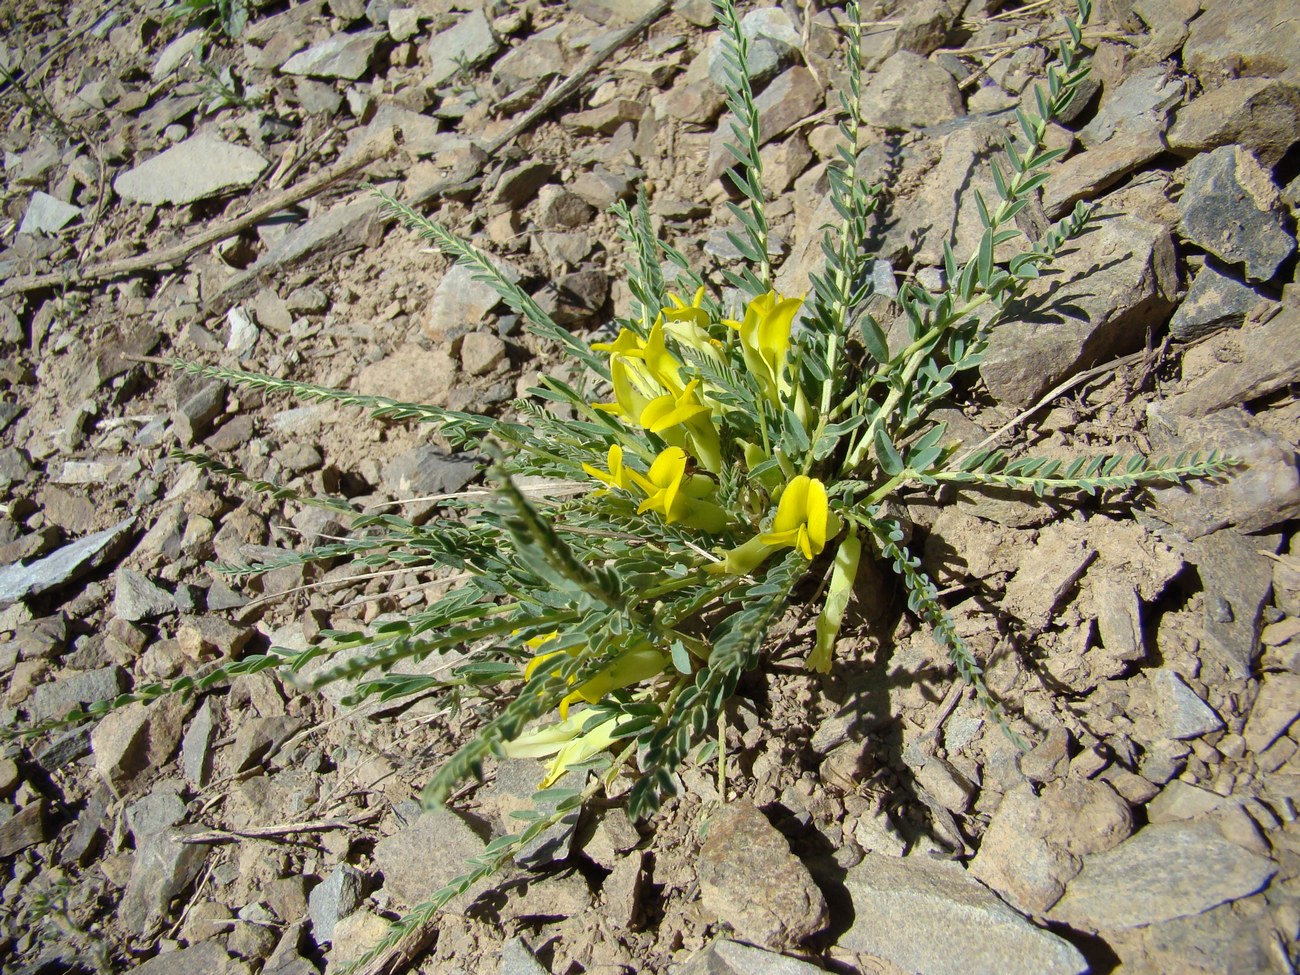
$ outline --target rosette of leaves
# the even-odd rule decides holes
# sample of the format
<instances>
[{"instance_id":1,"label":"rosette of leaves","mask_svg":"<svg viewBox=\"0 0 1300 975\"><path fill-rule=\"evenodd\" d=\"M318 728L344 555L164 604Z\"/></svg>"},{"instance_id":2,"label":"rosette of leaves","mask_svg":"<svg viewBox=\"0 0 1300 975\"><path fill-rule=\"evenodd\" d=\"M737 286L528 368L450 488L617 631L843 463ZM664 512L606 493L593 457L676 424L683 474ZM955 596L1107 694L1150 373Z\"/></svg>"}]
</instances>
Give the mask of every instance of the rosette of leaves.
<instances>
[{"instance_id":1,"label":"rosette of leaves","mask_svg":"<svg viewBox=\"0 0 1300 975\"><path fill-rule=\"evenodd\" d=\"M608 340L592 344L562 328L481 250L389 196L382 203L411 229L470 269L587 377L581 388L546 375L509 420L337 391L282 379L183 364L181 368L241 385L368 408L377 416L431 424L456 446L490 458L491 504L477 496L446 498L441 513L421 525L392 514L357 514L341 499L304 498L258 481L252 487L350 516L351 538L276 563L227 567L235 575L255 574L290 561L349 558L369 569L435 570L454 577L455 585L406 618L357 633L328 631L306 652L270 651L97 706L206 687L237 674L274 667L297 673L316 661L309 686L352 680L351 703L438 691L453 708L486 691L494 707L425 787L425 802L439 804L493 755L526 755L551 761L541 797L555 813L525 813L522 832L498 840L457 880L407 919L412 925L479 880L632 760L638 773L628 799L632 815L650 815L675 789L675 769L709 739L742 674L759 664L772 624L788 610L800 582L824 582L808 667L827 672L861 561L877 558L896 572L911 610L930 626L957 670L1005 727L1005 718L985 686L979 662L962 640L886 503L907 491L944 485L1090 494L1225 474L1233 462L1216 452L1168 458L1102 456L1067 463L982 450L962 456L932 415L980 360L990 328L1090 217L1084 203L1034 241L1013 227L1016 215L1032 202L1060 151L1044 149L1046 128L1070 103L1087 72L1080 33L1091 3L1081 0L1032 111L1022 111L993 177L999 199L975 198L984 229L975 251L961 258L945 247L946 286L937 293L906 283L896 298L907 323L906 343L894 348L866 307L871 296L869 224L880 190L856 175L861 123L860 11L849 3L839 159L829 172L836 221L823 232L825 265L804 297L774 291L762 181L758 115L749 81L748 44L731 1L717 0L734 134L735 244L748 261L742 270L723 272L730 291L715 294L680 252L653 234L645 197L615 210L629 253L630 314L613 322ZM410 673L409 662L454 651L459 655L446 674ZM603 770L582 788L552 786L566 771ZM204 456L182 455L214 472L249 480ZM1007 261L995 258L1015 242L1021 248Z\"/></svg>"}]
</instances>

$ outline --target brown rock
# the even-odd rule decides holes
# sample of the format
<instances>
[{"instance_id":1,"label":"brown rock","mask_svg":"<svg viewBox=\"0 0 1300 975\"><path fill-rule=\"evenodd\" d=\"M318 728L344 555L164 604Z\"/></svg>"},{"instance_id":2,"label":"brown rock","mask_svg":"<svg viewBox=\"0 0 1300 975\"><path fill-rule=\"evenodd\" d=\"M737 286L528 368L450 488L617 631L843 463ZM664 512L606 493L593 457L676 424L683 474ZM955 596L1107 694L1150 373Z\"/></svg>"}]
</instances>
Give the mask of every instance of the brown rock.
<instances>
[{"instance_id":1,"label":"brown rock","mask_svg":"<svg viewBox=\"0 0 1300 975\"><path fill-rule=\"evenodd\" d=\"M1174 151L1189 155L1236 143L1250 150L1265 167L1273 168L1297 140L1297 119L1300 115L1300 90L1295 85L1269 78L1242 78L1225 81L1219 88L1208 92L1180 109L1167 135L1169 147Z\"/></svg>"},{"instance_id":2,"label":"brown rock","mask_svg":"<svg viewBox=\"0 0 1300 975\"><path fill-rule=\"evenodd\" d=\"M7 857L46 840L45 801L42 799L28 804L0 826L0 858Z\"/></svg>"},{"instance_id":3,"label":"brown rock","mask_svg":"<svg viewBox=\"0 0 1300 975\"><path fill-rule=\"evenodd\" d=\"M710 823L708 836L701 850L698 867L703 908L734 928L743 939L775 947L796 944L824 929L829 917L825 900L803 863L791 853L785 839L757 808L743 800L720 809Z\"/></svg>"}]
</instances>

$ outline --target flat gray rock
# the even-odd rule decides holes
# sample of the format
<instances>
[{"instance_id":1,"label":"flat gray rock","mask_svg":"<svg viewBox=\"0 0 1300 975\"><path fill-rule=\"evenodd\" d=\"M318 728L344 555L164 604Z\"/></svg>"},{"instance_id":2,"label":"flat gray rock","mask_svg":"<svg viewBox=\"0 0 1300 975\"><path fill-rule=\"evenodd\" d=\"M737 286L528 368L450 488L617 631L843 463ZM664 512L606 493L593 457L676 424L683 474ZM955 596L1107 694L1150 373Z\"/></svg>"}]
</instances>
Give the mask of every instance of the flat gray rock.
<instances>
[{"instance_id":1,"label":"flat gray rock","mask_svg":"<svg viewBox=\"0 0 1300 975\"><path fill-rule=\"evenodd\" d=\"M994 325L980 373L998 401L1024 407L1077 370L1142 346L1149 323L1171 312L1178 289L1175 252L1169 229L1129 213L1097 222L1058 256L1055 273L1041 277L1030 285L1023 302L1010 302L1005 318Z\"/></svg>"},{"instance_id":2,"label":"flat gray rock","mask_svg":"<svg viewBox=\"0 0 1300 975\"><path fill-rule=\"evenodd\" d=\"M216 196L226 191L242 189L252 184L268 165L267 160L254 150L232 144L206 133L196 135L149 159L117 177L113 185L119 196L129 201L149 205L181 205Z\"/></svg>"},{"instance_id":3,"label":"flat gray rock","mask_svg":"<svg viewBox=\"0 0 1300 975\"><path fill-rule=\"evenodd\" d=\"M1249 152L1235 146L1225 146L1195 158L1185 168L1185 186L1179 202L1179 232L1188 240L1229 264L1244 264L1247 279L1268 282L1295 250L1297 239L1286 229L1279 191L1271 176Z\"/></svg>"},{"instance_id":4,"label":"flat gray rock","mask_svg":"<svg viewBox=\"0 0 1300 975\"><path fill-rule=\"evenodd\" d=\"M683 965L669 970L671 975L817 975L825 970L807 962L729 939L718 939L696 954Z\"/></svg>"},{"instance_id":5,"label":"flat gray rock","mask_svg":"<svg viewBox=\"0 0 1300 975\"><path fill-rule=\"evenodd\" d=\"M136 520L131 517L110 528L93 534L66 545L49 555L26 565L14 564L0 569L0 610L20 600L38 596L71 582L80 575L102 565L108 561L133 528Z\"/></svg>"},{"instance_id":6,"label":"flat gray rock","mask_svg":"<svg viewBox=\"0 0 1300 975\"><path fill-rule=\"evenodd\" d=\"M1218 449L1244 462L1231 476L1218 482L1198 481L1184 487L1161 488L1152 491L1158 514L1191 540L1231 524L1247 534L1263 531L1300 514L1300 475L1293 446L1283 437L1266 429L1245 410L1230 406L1202 417L1186 418L1152 403L1147 410L1148 430L1154 454L1176 454L1183 451Z\"/></svg>"},{"instance_id":7,"label":"flat gray rock","mask_svg":"<svg viewBox=\"0 0 1300 975\"><path fill-rule=\"evenodd\" d=\"M482 326L489 312L501 302L501 297L490 285L478 279L471 268L457 264L450 269L438 284L429 302L427 316L423 324L423 333L435 343L451 345L466 334ZM512 278L518 280L517 271Z\"/></svg>"},{"instance_id":8,"label":"flat gray rock","mask_svg":"<svg viewBox=\"0 0 1300 975\"><path fill-rule=\"evenodd\" d=\"M41 191L36 191L32 196L22 222L19 228L19 233L28 234L55 234L82 213L80 208L60 200Z\"/></svg>"},{"instance_id":9,"label":"flat gray rock","mask_svg":"<svg viewBox=\"0 0 1300 975\"><path fill-rule=\"evenodd\" d=\"M229 955L221 940L205 940L186 948L161 954L132 969L134 975L220 975L247 975L249 968L245 963Z\"/></svg>"},{"instance_id":10,"label":"flat gray rock","mask_svg":"<svg viewBox=\"0 0 1300 975\"><path fill-rule=\"evenodd\" d=\"M126 673L119 667L115 665L72 674L65 674L58 679L39 684L24 705L31 719L37 722L63 716L73 708L115 698L127 685Z\"/></svg>"},{"instance_id":11,"label":"flat gray rock","mask_svg":"<svg viewBox=\"0 0 1300 975\"><path fill-rule=\"evenodd\" d=\"M1268 78L1249 77L1229 80L1179 109L1168 134L1168 146L1176 152L1189 155L1235 143L1251 151L1265 167L1273 168L1297 140L1296 118L1300 116L1300 90L1295 85Z\"/></svg>"},{"instance_id":12,"label":"flat gray rock","mask_svg":"<svg viewBox=\"0 0 1300 975\"><path fill-rule=\"evenodd\" d=\"M741 18L741 32L749 41L748 63L752 84L757 88L772 78L784 64L788 63L801 46L801 39L788 14L781 8L773 6L753 10ZM708 77L719 90L726 85L726 63L722 39L719 35L710 47L708 57Z\"/></svg>"},{"instance_id":13,"label":"flat gray rock","mask_svg":"<svg viewBox=\"0 0 1300 975\"><path fill-rule=\"evenodd\" d=\"M312 922L312 933L317 945L333 941L335 927L339 920L356 910L360 905L364 892L366 876L349 864L340 864L332 873L312 889L309 896L309 912Z\"/></svg>"},{"instance_id":14,"label":"flat gray rock","mask_svg":"<svg viewBox=\"0 0 1300 975\"><path fill-rule=\"evenodd\" d=\"M172 595L156 585L140 572L123 568L117 572L114 602L114 612L117 617L128 622L136 622L177 612L176 602Z\"/></svg>"},{"instance_id":15,"label":"flat gray rock","mask_svg":"<svg viewBox=\"0 0 1300 975\"><path fill-rule=\"evenodd\" d=\"M1053 919L1091 931L1131 928L1193 915L1262 890L1278 869L1274 862L1227 841L1213 824L1206 822L1173 822L1147 826L1114 849L1087 857L1081 873L1069 883L1066 893L1049 914Z\"/></svg>"},{"instance_id":16,"label":"flat gray rock","mask_svg":"<svg viewBox=\"0 0 1300 975\"><path fill-rule=\"evenodd\" d=\"M166 916L171 900L185 891L202 870L210 845L182 842L181 837L193 828L187 827L183 830L169 829L146 836L138 845L132 864L130 877L121 901L118 917L126 927L145 937L154 932Z\"/></svg>"},{"instance_id":17,"label":"flat gray rock","mask_svg":"<svg viewBox=\"0 0 1300 975\"><path fill-rule=\"evenodd\" d=\"M436 88L449 80L464 66L473 68L499 51L501 44L482 10L476 10L457 19L454 25L431 38L428 45L428 49L431 65L424 84L430 88Z\"/></svg>"},{"instance_id":18,"label":"flat gray rock","mask_svg":"<svg viewBox=\"0 0 1300 975\"><path fill-rule=\"evenodd\" d=\"M283 64L280 70L286 74L325 78L339 78L356 81L368 70L378 45L388 32L381 30L369 30L354 34L337 34L323 42L296 54Z\"/></svg>"},{"instance_id":19,"label":"flat gray rock","mask_svg":"<svg viewBox=\"0 0 1300 975\"><path fill-rule=\"evenodd\" d=\"M529 946L521 937L513 937L502 946L500 965L498 971L499 975L549 975L545 967L539 962Z\"/></svg>"},{"instance_id":20,"label":"flat gray rock","mask_svg":"<svg viewBox=\"0 0 1300 975\"><path fill-rule=\"evenodd\" d=\"M1207 263L1196 272L1187 294L1170 320L1170 331L1174 338L1183 341L1193 341L1220 330L1240 326L1251 311L1265 297L1252 287L1220 271Z\"/></svg>"},{"instance_id":21,"label":"flat gray rock","mask_svg":"<svg viewBox=\"0 0 1300 975\"><path fill-rule=\"evenodd\" d=\"M546 774L546 764L535 759L509 758L500 760L493 781L479 793L480 808L483 814L492 820L502 834L518 832L523 828L519 820L512 817L513 812L533 809L547 816L555 811L556 803L536 803L533 798ZM579 810L573 810L540 834L515 854L515 864L528 869L539 869L570 857L575 832L579 818ZM571 777L566 775L553 784L556 788L571 786Z\"/></svg>"},{"instance_id":22,"label":"flat gray rock","mask_svg":"<svg viewBox=\"0 0 1300 975\"><path fill-rule=\"evenodd\" d=\"M1151 686L1154 697L1157 719L1164 734L1173 740L1185 740L1197 738L1223 728L1224 724L1220 716L1194 693L1176 672L1168 668L1159 668L1151 675Z\"/></svg>"},{"instance_id":23,"label":"flat gray rock","mask_svg":"<svg viewBox=\"0 0 1300 975\"><path fill-rule=\"evenodd\" d=\"M1090 969L1082 955L1068 942L1031 924L955 863L933 860L920 856L898 859L869 853L860 864L849 871L843 882L853 900L854 922L837 942L839 948L874 954L915 975L1082 975Z\"/></svg>"},{"instance_id":24,"label":"flat gray rock","mask_svg":"<svg viewBox=\"0 0 1300 975\"><path fill-rule=\"evenodd\" d=\"M1183 82L1168 72L1162 64L1130 72L1113 90L1109 85L1095 118L1078 133L1085 146L1094 146L1107 141L1117 132L1135 127L1143 129L1152 128L1163 131L1167 113L1183 101L1185 93Z\"/></svg>"},{"instance_id":25,"label":"flat gray rock","mask_svg":"<svg viewBox=\"0 0 1300 975\"><path fill-rule=\"evenodd\" d=\"M1210 370L1193 381L1187 390L1165 400L1169 410L1185 416L1201 416L1227 406L1236 406L1271 394L1291 383L1300 372L1300 307L1284 304L1277 315L1266 323L1244 325L1226 337L1232 344L1232 355L1222 356L1207 348L1203 354L1189 350L1188 356L1196 354L1207 356Z\"/></svg>"},{"instance_id":26,"label":"flat gray rock","mask_svg":"<svg viewBox=\"0 0 1300 975\"><path fill-rule=\"evenodd\" d=\"M864 118L869 124L889 130L907 132L953 120L963 113L964 106L956 79L937 63L908 51L899 51L892 55L870 76L863 92L862 107Z\"/></svg>"},{"instance_id":27,"label":"flat gray rock","mask_svg":"<svg viewBox=\"0 0 1300 975\"><path fill-rule=\"evenodd\" d=\"M374 861L384 879L384 890L403 906L412 907L429 899L442 887L469 869L467 860L482 853L486 844L460 817L447 810L433 810L422 814L395 834L378 841L374 851ZM451 906L468 904L476 895L477 887L451 902Z\"/></svg>"},{"instance_id":28,"label":"flat gray rock","mask_svg":"<svg viewBox=\"0 0 1300 975\"><path fill-rule=\"evenodd\" d=\"M1191 22L1189 34L1181 52L1184 68L1198 76L1207 89L1230 77L1252 76L1279 77L1294 83L1300 82L1300 61L1295 56L1300 47L1300 20L1295 17L1294 0L1235 0L1227 4L1205 4L1203 13Z\"/></svg>"}]
</instances>

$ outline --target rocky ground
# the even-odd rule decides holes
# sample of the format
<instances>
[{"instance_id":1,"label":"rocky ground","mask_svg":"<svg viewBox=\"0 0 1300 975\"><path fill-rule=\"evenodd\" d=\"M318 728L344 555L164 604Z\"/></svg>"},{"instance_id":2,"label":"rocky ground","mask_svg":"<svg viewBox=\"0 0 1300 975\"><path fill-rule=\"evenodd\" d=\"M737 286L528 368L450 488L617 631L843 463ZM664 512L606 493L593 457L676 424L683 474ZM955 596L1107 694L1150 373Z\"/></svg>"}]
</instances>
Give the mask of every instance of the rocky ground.
<instances>
[{"instance_id":1,"label":"rocky ground","mask_svg":"<svg viewBox=\"0 0 1300 975\"><path fill-rule=\"evenodd\" d=\"M1103 214L1014 320L997 327L979 380L950 414L950 429L972 444L1052 394L1008 439L1046 454L1221 447L1246 462L1228 483L1076 505L963 495L912 498L913 541L1032 749L1021 755L962 689L881 573L859 586L860 621L828 679L800 671L806 627L795 618L729 713L729 802L720 806L712 767L682 772L686 792L654 823L629 822L616 789L488 889L444 914L407 970L424 972L923 973L1290 973L1300 953L1300 661L1299 294L1295 292L1300 30L1289 0L1106 0L1089 28L1096 73L1051 143L1070 149L1042 200L1050 220L1085 198ZM504 412L553 361L483 289L380 217L363 180L415 202L501 258L564 325L591 335L628 303L611 205L645 184L657 227L702 268L737 258L722 228L723 103L707 2L306 0L256 5L238 41L172 18L157 1L0 4L5 186L0 259L0 670L6 723L28 722L268 646L304 647L322 627L360 628L424 602L428 577L288 565L248 584L211 573L211 562L248 563L338 532L336 520L168 460L172 446L201 449L255 477L377 505L463 489L477 467L420 428L373 422L351 409L236 391L131 357L173 356L403 399ZM11 972L310 973L339 970L499 833L538 780L531 763L507 762L445 812L420 814L417 790L475 718L430 700L350 712L264 672L194 696L125 707L100 723L9 745L0 760L0 949ZM978 237L972 189L993 193L988 165L1057 32L1052 4L887 0L869 6L864 172L888 181L877 230L883 295L907 275L936 282L946 239L963 255ZM765 168L784 291L804 291L827 210L826 167L833 154L838 8L745 5L761 77ZM576 94L550 109L551 85L576 74Z\"/></svg>"}]
</instances>

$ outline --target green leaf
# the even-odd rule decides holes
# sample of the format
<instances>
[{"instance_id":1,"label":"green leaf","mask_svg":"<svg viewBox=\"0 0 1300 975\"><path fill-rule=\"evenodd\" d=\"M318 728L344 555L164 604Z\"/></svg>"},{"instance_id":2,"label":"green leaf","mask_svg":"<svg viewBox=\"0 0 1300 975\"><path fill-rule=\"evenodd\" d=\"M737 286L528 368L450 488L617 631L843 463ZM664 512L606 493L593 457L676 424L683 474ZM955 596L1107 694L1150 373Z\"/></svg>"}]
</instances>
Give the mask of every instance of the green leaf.
<instances>
[{"instance_id":1,"label":"green leaf","mask_svg":"<svg viewBox=\"0 0 1300 975\"><path fill-rule=\"evenodd\" d=\"M993 233L987 229L981 237L978 256L979 268L979 279L987 284L992 277L994 252L993 245Z\"/></svg>"},{"instance_id":2,"label":"green leaf","mask_svg":"<svg viewBox=\"0 0 1300 975\"><path fill-rule=\"evenodd\" d=\"M684 675L688 675L692 673L692 663L690 654L684 645L680 640L676 640L671 644L670 653L673 665L678 672Z\"/></svg>"},{"instance_id":3,"label":"green leaf","mask_svg":"<svg viewBox=\"0 0 1300 975\"><path fill-rule=\"evenodd\" d=\"M881 424L874 431L874 443L876 456L883 471L891 477L900 474L905 468L904 462Z\"/></svg>"}]
</instances>

